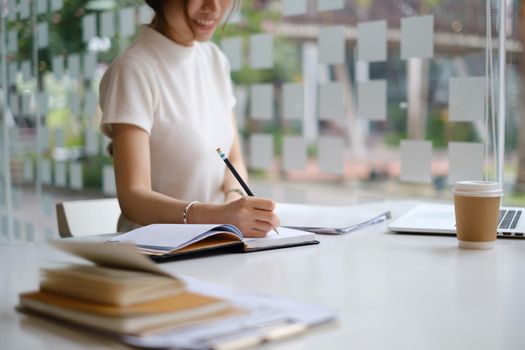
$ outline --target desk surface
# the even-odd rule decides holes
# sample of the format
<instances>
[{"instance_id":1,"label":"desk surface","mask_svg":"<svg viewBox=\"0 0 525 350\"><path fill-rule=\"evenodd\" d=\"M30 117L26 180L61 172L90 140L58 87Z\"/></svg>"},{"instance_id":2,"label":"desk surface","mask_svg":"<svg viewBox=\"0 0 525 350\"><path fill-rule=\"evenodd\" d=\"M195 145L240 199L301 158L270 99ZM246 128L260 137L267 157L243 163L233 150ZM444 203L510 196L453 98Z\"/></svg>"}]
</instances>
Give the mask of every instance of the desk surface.
<instances>
[{"instance_id":1,"label":"desk surface","mask_svg":"<svg viewBox=\"0 0 525 350\"><path fill-rule=\"evenodd\" d=\"M339 323L319 329L303 336L266 346L272 349L317 349L327 346L334 349L525 349L525 240L499 240L494 250L476 251L458 249L456 237L401 235L387 232L386 224L381 224L344 236L320 236L320 245L242 254L221 255L162 264L174 272L233 287L282 295L331 307L339 311ZM37 289L39 268L56 259L71 261L75 259L59 252L43 243L29 243L18 245L0 247L0 346L5 349L95 349L124 347L106 339L17 313L14 309L19 292ZM410 208L411 203L390 203L396 216Z\"/></svg>"}]
</instances>

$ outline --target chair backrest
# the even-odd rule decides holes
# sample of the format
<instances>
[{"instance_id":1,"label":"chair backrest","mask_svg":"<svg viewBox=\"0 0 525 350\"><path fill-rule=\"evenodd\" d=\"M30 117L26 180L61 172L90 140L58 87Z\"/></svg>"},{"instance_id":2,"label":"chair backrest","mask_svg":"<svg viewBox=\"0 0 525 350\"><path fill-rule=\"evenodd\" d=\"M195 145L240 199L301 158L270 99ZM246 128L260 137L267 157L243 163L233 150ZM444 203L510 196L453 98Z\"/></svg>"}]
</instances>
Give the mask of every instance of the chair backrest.
<instances>
[{"instance_id":1,"label":"chair backrest","mask_svg":"<svg viewBox=\"0 0 525 350\"><path fill-rule=\"evenodd\" d=\"M56 203L56 210L59 233L61 237L78 237L102 234L113 233L117 232L117 225L121 211L118 202L117 198L110 198L108 199L100 199L62 202Z\"/></svg>"}]
</instances>

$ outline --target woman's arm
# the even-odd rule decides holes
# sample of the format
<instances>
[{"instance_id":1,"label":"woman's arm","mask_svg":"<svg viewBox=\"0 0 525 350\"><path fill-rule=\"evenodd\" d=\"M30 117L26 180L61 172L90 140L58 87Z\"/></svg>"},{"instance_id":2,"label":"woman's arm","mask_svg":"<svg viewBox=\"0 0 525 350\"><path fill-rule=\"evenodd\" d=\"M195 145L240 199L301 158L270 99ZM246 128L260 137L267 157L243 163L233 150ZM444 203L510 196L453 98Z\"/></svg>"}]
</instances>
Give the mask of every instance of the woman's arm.
<instances>
[{"instance_id":1,"label":"woman's arm","mask_svg":"<svg viewBox=\"0 0 525 350\"><path fill-rule=\"evenodd\" d=\"M138 224L145 225L155 223L183 223L183 210L188 203L151 190L151 178L149 136L147 132L136 126L125 124L112 124L113 155L118 199L124 216L129 220ZM188 216L188 222L196 224L212 224L227 223L235 225L248 237L260 237L279 225L278 219L273 212L275 205L271 200L249 197L229 203L223 204L200 203L192 206Z\"/></svg>"}]
</instances>

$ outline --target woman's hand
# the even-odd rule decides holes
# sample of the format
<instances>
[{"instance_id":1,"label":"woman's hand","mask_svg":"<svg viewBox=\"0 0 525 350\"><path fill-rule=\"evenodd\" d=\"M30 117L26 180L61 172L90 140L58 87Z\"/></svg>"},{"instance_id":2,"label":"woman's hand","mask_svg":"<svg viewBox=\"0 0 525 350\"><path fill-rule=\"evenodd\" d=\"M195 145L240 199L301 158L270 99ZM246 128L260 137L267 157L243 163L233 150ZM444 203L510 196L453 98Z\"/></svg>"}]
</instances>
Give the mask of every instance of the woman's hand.
<instances>
[{"instance_id":1,"label":"woman's hand","mask_svg":"<svg viewBox=\"0 0 525 350\"><path fill-rule=\"evenodd\" d=\"M235 225L242 232L245 237L265 237L267 233L280 225L280 220L274 212L275 204L272 200L254 197L243 197L232 202L216 206L217 213L221 219L219 223L226 223Z\"/></svg>"}]
</instances>

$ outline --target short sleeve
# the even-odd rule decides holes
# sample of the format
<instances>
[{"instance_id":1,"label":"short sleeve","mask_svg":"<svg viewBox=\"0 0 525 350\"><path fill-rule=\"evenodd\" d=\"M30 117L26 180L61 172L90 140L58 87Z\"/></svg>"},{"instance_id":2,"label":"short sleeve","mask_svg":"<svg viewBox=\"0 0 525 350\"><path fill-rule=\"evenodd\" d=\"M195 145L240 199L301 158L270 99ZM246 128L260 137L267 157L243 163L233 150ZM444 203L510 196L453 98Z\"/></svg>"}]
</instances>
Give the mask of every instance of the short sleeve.
<instances>
[{"instance_id":1,"label":"short sleeve","mask_svg":"<svg viewBox=\"0 0 525 350\"><path fill-rule=\"evenodd\" d=\"M143 129L150 134L152 128L155 110L156 89L153 73L146 65L138 60L127 58L121 58L109 67L102 79L99 90L100 100L100 106L102 110L102 116L100 128L105 135L111 138L111 124L118 123L134 125Z\"/></svg>"}]
</instances>

